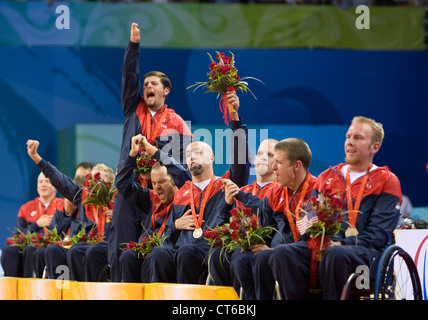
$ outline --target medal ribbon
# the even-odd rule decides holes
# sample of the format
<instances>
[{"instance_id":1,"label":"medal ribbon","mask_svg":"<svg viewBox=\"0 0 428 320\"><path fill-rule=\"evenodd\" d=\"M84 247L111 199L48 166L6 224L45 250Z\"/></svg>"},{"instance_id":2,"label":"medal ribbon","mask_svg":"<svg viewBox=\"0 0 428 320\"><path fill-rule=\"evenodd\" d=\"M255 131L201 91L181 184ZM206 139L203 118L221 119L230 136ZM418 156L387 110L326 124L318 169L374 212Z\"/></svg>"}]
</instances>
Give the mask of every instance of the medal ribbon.
<instances>
[{"instance_id":1,"label":"medal ribbon","mask_svg":"<svg viewBox=\"0 0 428 320\"><path fill-rule=\"evenodd\" d=\"M290 226L293 236L293 238L295 242L299 240L299 232L294 221L296 219L300 219L300 207L303 200L308 189L311 175L308 172L304 181L299 200L295 208L294 213L295 219L293 218L293 214L291 213L290 206L288 198L288 187L285 187L285 193L284 212L286 216Z\"/></svg>"},{"instance_id":2,"label":"medal ribbon","mask_svg":"<svg viewBox=\"0 0 428 320\"><path fill-rule=\"evenodd\" d=\"M161 118L157 124L155 129L152 133L151 130L151 120L152 118L148 107L146 110L146 138L149 139L155 140L156 137L160 128L168 113L168 111L167 107L165 107L162 114Z\"/></svg>"},{"instance_id":3,"label":"medal ribbon","mask_svg":"<svg viewBox=\"0 0 428 320\"><path fill-rule=\"evenodd\" d=\"M367 183L368 178L368 174L371 169L373 165L372 163L363 178L355 203L355 205L353 205L352 193L352 187L350 179L350 175L349 166L346 173L346 193L347 203L348 217L348 221L352 228L356 228L356 222L358 213L366 183Z\"/></svg>"},{"instance_id":4,"label":"medal ribbon","mask_svg":"<svg viewBox=\"0 0 428 320\"><path fill-rule=\"evenodd\" d=\"M257 182L258 181L253 181L252 194L253 196L257 196L261 189L258 185Z\"/></svg>"},{"instance_id":5,"label":"medal ribbon","mask_svg":"<svg viewBox=\"0 0 428 320\"><path fill-rule=\"evenodd\" d=\"M215 176L212 176L212 177L207 187L206 187L204 196L201 203L199 212L199 216L196 215L196 211L195 206L193 194L193 183L191 183L190 188L190 200L192 215L195 226L196 229L200 229L202 224L203 217L206 203L208 199L211 189L213 186L215 180Z\"/></svg>"},{"instance_id":6,"label":"medal ribbon","mask_svg":"<svg viewBox=\"0 0 428 320\"><path fill-rule=\"evenodd\" d=\"M166 207L167 208L163 210L156 216L162 216L162 214L166 209L166 213L163 215L165 216L161 226L158 231L157 234L157 235L159 238L162 234L165 228L165 224L168 216L168 214L171 208L173 203L172 202ZM152 235L154 235L155 227L155 216L156 215L152 214L151 221Z\"/></svg>"}]
</instances>

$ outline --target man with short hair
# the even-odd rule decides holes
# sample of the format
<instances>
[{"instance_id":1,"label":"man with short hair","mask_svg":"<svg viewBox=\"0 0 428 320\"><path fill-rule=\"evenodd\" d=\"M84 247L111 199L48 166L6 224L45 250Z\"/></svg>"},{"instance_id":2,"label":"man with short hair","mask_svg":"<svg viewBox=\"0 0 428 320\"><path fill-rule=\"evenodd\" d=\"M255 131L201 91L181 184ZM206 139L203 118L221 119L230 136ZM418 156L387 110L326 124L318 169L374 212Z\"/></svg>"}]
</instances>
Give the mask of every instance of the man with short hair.
<instances>
[{"instance_id":1,"label":"man with short hair","mask_svg":"<svg viewBox=\"0 0 428 320\"><path fill-rule=\"evenodd\" d=\"M235 92L228 92L227 96L228 102L232 104L236 111L231 113L232 123L232 141L237 137L238 142L233 144L231 169L221 178L214 175L213 167L214 157L212 148L206 142L194 141L186 148L186 162L192 176L192 181L188 181L176 192L169 217L167 221L165 230L167 238L162 246L155 247L147 257L144 264L150 273L150 282L159 282L198 283L205 280L200 278L206 269L205 264L210 246L204 236L204 231L208 228L213 228L217 225L221 209L225 204L224 196L222 190L222 178L229 178L239 186L247 184L249 173L247 130L246 125L242 124L237 112L239 106L239 100ZM238 163L244 157L244 163Z\"/></svg>"},{"instance_id":2,"label":"man with short hair","mask_svg":"<svg viewBox=\"0 0 428 320\"><path fill-rule=\"evenodd\" d=\"M275 145L273 158L274 162L272 168L277 177L276 180L277 186L270 188L266 195L263 199L258 199L249 193L237 192L236 187L227 181L226 198L233 195L245 205L254 209L260 208L260 219L263 226L275 226L279 233L273 233L270 245L264 244L256 244L246 251L235 251L231 259L230 268L234 286L237 291L242 287L243 299L272 299L274 292L274 281L272 273L268 265L268 261L273 249L283 243L291 243L297 241L299 237L296 221L307 204L316 181L315 177L310 174L309 170L312 154L310 149L306 142L298 138L289 138L280 141ZM226 199L227 203L231 201Z\"/></svg>"},{"instance_id":3,"label":"man with short hair","mask_svg":"<svg viewBox=\"0 0 428 320\"><path fill-rule=\"evenodd\" d=\"M183 154L186 147L192 139L192 133L181 117L172 109L166 105L165 101L171 90L171 82L164 73L157 71L148 72L143 79L142 93L139 72L140 50L140 31L136 23L132 23L129 43L126 49L122 69L122 85L121 92L124 123L119 164L129 157L131 138L138 134L142 134L149 140L155 140L160 150L154 155L155 159L168 165L172 158L181 164L184 160ZM119 263L119 257L122 252L123 243L131 241L137 241L142 231L141 223L146 213L138 212L132 203L124 199L120 192L118 192L115 201L112 224L109 235L109 262L112 281L121 282ZM190 179L190 174L187 170L187 179ZM138 182L137 174L134 181ZM146 181L141 182L149 186Z\"/></svg>"},{"instance_id":4,"label":"man with short hair","mask_svg":"<svg viewBox=\"0 0 428 320\"><path fill-rule=\"evenodd\" d=\"M256 174L256 178L252 183L240 188L241 192L249 193L258 198L263 199L271 188L276 185L276 175L273 170L274 158L274 147L278 141L275 139L265 139L260 144L257 153L254 157L254 166ZM213 248L209 259L210 283L214 285L225 286L233 285L230 274L230 263L231 253L226 255L223 251L223 248ZM240 201L236 200L235 201L236 206L242 209L246 208ZM224 210L229 211L232 209L228 206ZM256 211L252 214L257 215Z\"/></svg>"},{"instance_id":5,"label":"man with short hair","mask_svg":"<svg viewBox=\"0 0 428 320\"><path fill-rule=\"evenodd\" d=\"M167 218L177 189L172 175L168 173L167 167L163 166L158 162L151 168L150 175L153 189L143 188L140 184L133 181L133 171L136 167L136 163L135 159L141 147L147 145L145 138L141 134L132 138L131 148L128 159L119 166L117 176L116 185L119 191L127 200L139 207L142 212L147 212L147 216L144 221L144 229L140 237L139 242L145 236L152 236L156 235L159 239L163 234ZM144 270L144 261L134 250L127 250L121 253L119 258L123 282L149 282L149 273Z\"/></svg>"},{"instance_id":6,"label":"man with short hair","mask_svg":"<svg viewBox=\"0 0 428 320\"><path fill-rule=\"evenodd\" d=\"M54 216L59 217L64 215L64 199L56 197L57 191L48 178L42 172L38 175L37 184L37 191L39 196L32 200L22 205L20 209L16 220L14 234L31 232L44 233L44 228L52 229L54 224L62 231L66 231L69 224L64 220L65 226L56 225L62 221L59 218L54 220ZM8 245L2 249L1 262L5 276L26 277L33 277L34 267L34 252L37 248L30 246L25 248L24 252L20 252L18 246Z\"/></svg>"},{"instance_id":7,"label":"man with short hair","mask_svg":"<svg viewBox=\"0 0 428 320\"><path fill-rule=\"evenodd\" d=\"M345 221L341 224L342 230L336 235L331 237L318 268L319 281L322 289L324 299L339 299L344 285L348 277L360 265L370 266L374 258L394 242L394 232L399 216L401 197L401 189L399 179L386 167L379 167L373 164L373 158L380 148L384 137L383 125L372 119L360 116L354 117L346 134L346 139L344 144L345 162L328 169L319 175L312 195L317 195L321 193L325 196L337 195L345 202L347 207L344 215ZM282 297L286 299L305 299L309 298L310 276L310 268L312 261L312 250L307 247L307 233L301 240L296 243L282 245L275 248L272 253L269 262L275 278L279 284ZM310 223L299 233L304 234Z\"/></svg>"}]
</instances>

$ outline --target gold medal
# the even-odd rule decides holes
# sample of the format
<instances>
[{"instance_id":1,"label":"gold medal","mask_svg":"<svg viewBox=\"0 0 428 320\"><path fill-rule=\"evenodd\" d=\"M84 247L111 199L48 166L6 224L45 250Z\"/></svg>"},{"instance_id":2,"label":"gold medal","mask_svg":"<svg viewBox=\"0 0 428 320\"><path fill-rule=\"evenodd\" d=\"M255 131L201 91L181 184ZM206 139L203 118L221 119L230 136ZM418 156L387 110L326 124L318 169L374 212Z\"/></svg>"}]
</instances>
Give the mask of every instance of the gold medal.
<instances>
[{"instance_id":1,"label":"gold medal","mask_svg":"<svg viewBox=\"0 0 428 320\"><path fill-rule=\"evenodd\" d=\"M353 236L357 236L359 234L357 229L355 228L349 227L345 232L345 236L348 237Z\"/></svg>"},{"instance_id":2,"label":"gold medal","mask_svg":"<svg viewBox=\"0 0 428 320\"><path fill-rule=\"evenodd\" d=\"M194 230L193 233L193 237L196 239L201 237L203 233L201 228L198 228Z\"/></svg>"},{"instance_id":3,"label":"gold medal","mask_svg":"<svg viewBox=\"0 0 428 320\"><path fill-rule=\"evenodd\" d=\"M195 227L195 229L193 232L193 237L196 239L200 238L203 234L202 227L201 229L202 224L205 207L206 204L210 195L210 192L213 186L216 179L217 178L213 175L207 187L206 188L204 196L201 202L199 213L197 216L194 200L193 191L193 182L190 186L189 193L190 191L190 202L192 215Z\"/></svg>"}]
</instances>

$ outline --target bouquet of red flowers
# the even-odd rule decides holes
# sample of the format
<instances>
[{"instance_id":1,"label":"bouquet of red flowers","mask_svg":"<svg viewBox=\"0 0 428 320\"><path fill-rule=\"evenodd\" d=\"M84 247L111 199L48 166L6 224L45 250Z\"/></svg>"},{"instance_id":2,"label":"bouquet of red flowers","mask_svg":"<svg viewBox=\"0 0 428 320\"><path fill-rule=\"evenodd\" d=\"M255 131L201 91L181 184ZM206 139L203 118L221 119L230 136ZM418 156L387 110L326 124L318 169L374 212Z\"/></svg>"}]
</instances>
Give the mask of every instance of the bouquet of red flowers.
<instances>
[{"instance_id":1,"label":"bouquet of red flowers","mask_svg":"<svg viewBox=\"0 0 428 320\"><path fill-rule=\"evenodd\" d=\"M216 228L212 229L207 228L204 233L204 238L210 243L212 247L227 247L231 240L232 240L230 231L227 224L224 225L215 227Z\"/></svg>"},{"instance_id":2,"label":"bouquet of red flowers","mask_svg":"<svg viewBox=\"0 0 428 320\"><path fill-rule=\"evenodd\" d=\"M232 57L228 57L222 52L216 52L216 57L218 61L216 62L208 52L208 54L211 60L211 64L209 66L210 71L207 74L209 80L204 82L197 82L186 89L195 87L194 91L202 87L206 87L208 92L217 92L218 96L222 96L219 106L226 124L228 125L230 121L230 112L235 112L233 105L227 105L226 92L231 91L237 91L238 89L244 92L249 91L253 96L256 99L255 95L250 90L247 82L242 80L250 79L259 80L255 78L251 77L240 78L238 75L238 70L235 65L234 53L230 52Z\"/></svg>"},{"instance_id":3,"label":"bouquet of red flowers","mask_svg":"<svg viewBox=\"0 0 428 320\"><path fill-rule=\"evenodd\" d=\"M23 232L18 230L18 233L13 234L12 236L6 239L6 245L16 246L19 248L19 252L22 253L25 249L31 242L30 241L31 236L32 238L32 233L27 232L27 234L23 233Z\"/></svg>"},{"instance_id":4,"label":"bouquet of red flowers","mask_svg":"<svg viewBox=\"0 0 428 320\"><path fill-rule=\"evenodd\" d=\"M92 229L88 234L87 236L86 232L86 228L82 228L78 233L71 237L66 236L63 240L58 241L56 244L62 246L66 248L69 248L75 244L80 242L84 242L90 244L88 245L93 245L99 243L103 241L103 237L96 231L98 230Z\"/></svg>"},{"instance_id":5,"label":"bouquet of red flowers","mask_svg":"<svg viewBox=\"0 0 428 320\"><path fill-rule=\"evenodd\" d=\"M136 159L137 167L133 171L143 175L150 172L153 166L158 161L150 156L146 155L144 147L139 150L139 154ZM150 139L146 140L152 145L157 147L157 144L155 140Z\"/></svg>"},{"instance_id":6,"label":"bouquet of red flowers","mask_svg":"<svg viewBox=\"0 0 428 320\"><path fill-rule=\"evenodd\" d=\"M99 207L102 206L108 206L106 207L112 206L112 202L116 189L113 185L113 183L109 181L105 181L101 178L101 174L99 172L93 175L92 173L86 175L86 181L83 182L83 186L88 192L84 200L83 205L91 204Z\"/></svg>"},{"instance_id":7,"label":"bouquet of red flowers","mask_svg":"<svg viewBox=\"0 0 428 320\"><path fill-rule=\"evenodd\" d=\"M46 228L44 228L44 234L38 233L31 233L30 241L30 245L35 247L37 248L42 247L46 247L53 244L56 244L63 239L61 237L58 233L56 228L49 230Z\"/></svg>"},{"instance_id":8,"label":"bouquet of red flowers","mask_svg":"<svg viewBox=\"0 0 428 320\"><path fill-rule=\"evenodd\" d=\"M317 216L317 221L308 228L306 232L310 234L311 238L327 237L335 235L341 230L341 222L345 220L342 215L342 212L346 205L339 197L338 195L328 196L324 196L321 192L318 196L314 196L310 198L309 203L309 211L315 211Z\"/></svg>"},{"instance_id":9,"label":"bouquet of red flowers","mask_svg":"<svg viewBox=\"0 0 428 320\"><path fill-rule=\"evenodd\" d=\"M223 247L224 250L229 253L240 247L245 250L254 245L262 243L265 243L265 238L270 236L270 235L275 229L272 227L262 227L257 216L252 216L252 210L249 208L241 209L236 207L231 210L231 215L230 222L221 226L211 229L206 229L204 233L204 238L210 243L212 247Z\"/></svg>"},{"instance_id":10,"label":"bouquet of red flowers","mask_svg":"<svg viewBox=\"0 0 428 320\"><path fill-rule=\"evenodd\" d=\"M336 235L341 229L341 224L344 220L342 213L343 210L346 206L344 202L340 199L338 195L329 196L325 196L321 193L317 196L311 197L309 201L309 211L305 214L314 216L312 220L312 224L306 231L310 236L307 244L308 248L312 249L311 274L311 284L314 286L316 282L316 270L317 264L321 261L323 254L327 248L328 242L331 236Z\"/></svg>"},{"instance_id":11,"label":"bouquet of red flowers","mask_svg":"<svg viewBox=\"0 0 428 320\"><path fill-rule=\"evenodd\" d=\"M138 256L144 259L146 258L148 254L152 251L154 247L162 245L166 238L165 234L159 237L155 232L153 236L148 236L146 235L142 237L141 242L137 242L131 241L127 244L125 250L132 250L136 252L137 252Z\"/></svg>"},{"instance_id":12,"label":"bouquet of red flowers","mask_svg":"<svg viewBox=\"0 0 428 320\"><path fill-rule=\"evenodd\" d=\"M86 213L89 219L96 222L97 227L100 235L103 235L105 221L110 222L107 214L107 210L112 210L116 191L116 189L111 181L104 181L99 172L98 172L93 175L92 173L86 175L87 180L83 182L82 199L84 205L86 205Z\"/></svg>"}]
</instances>

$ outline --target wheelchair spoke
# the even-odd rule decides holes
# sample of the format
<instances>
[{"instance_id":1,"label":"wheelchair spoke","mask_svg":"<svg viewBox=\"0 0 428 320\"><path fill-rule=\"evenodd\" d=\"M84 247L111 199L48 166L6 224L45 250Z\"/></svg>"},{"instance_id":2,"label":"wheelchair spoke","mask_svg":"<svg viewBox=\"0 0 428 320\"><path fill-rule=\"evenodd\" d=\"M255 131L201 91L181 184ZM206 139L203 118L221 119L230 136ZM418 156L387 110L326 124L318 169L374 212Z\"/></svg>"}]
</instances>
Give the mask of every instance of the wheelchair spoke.
<instances>
[{"instance_id":1,"label":"wheelchair spoke","mask_svg":"<svg viewBox=\"0 0 428 320\"><path fill-rule=\"evenodd\" d=\"M411 300L415 299L415 289L416 291L414 280L414 270L409 270L409 263L408 258L404 252L400 251L396 251L391 257L387 271L384 278L385 282L384 284L385 288L384 299L393 300Z\"/></svg>"}]
</instances>

